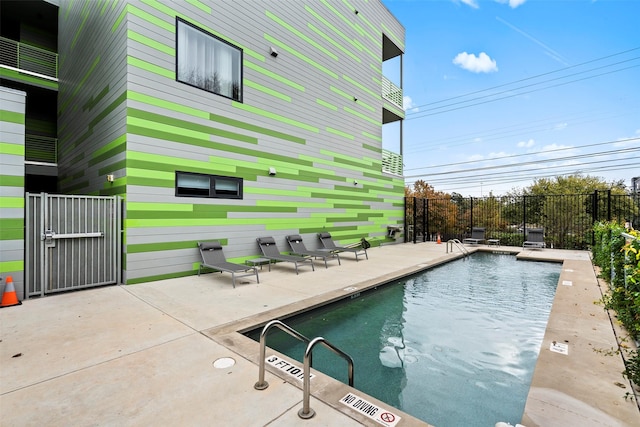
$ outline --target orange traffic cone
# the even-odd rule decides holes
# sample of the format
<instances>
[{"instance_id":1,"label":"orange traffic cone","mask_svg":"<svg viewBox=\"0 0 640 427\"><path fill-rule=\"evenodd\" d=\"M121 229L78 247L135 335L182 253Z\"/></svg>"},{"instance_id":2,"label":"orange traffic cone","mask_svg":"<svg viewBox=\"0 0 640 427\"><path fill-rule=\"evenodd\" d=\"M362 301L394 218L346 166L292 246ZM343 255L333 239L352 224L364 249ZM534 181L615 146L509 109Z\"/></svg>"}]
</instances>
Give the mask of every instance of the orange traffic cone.
<instances>
[{"instance_id":1,"label":"orange traffic cone","mask_svg":"<svg viewBox=\"0 0 640 427\"><path fill-rule=\"evenodd\" d=\"M13 281L11 276L8 276L6 280L6 284L5 288L0 305L0 307L5 307L18 305L22 304L18 299Z\"/></svg>"},{"instance_id":2,"label":"orange traffic cone","mask_svg":"<svg viewBox=\"0 0 640 427\"><path fill-rule=\"evenodd\" d=\"M441 237L439 233L437 235L437 244L441 244Z\"/></svg>"}]
</instances>

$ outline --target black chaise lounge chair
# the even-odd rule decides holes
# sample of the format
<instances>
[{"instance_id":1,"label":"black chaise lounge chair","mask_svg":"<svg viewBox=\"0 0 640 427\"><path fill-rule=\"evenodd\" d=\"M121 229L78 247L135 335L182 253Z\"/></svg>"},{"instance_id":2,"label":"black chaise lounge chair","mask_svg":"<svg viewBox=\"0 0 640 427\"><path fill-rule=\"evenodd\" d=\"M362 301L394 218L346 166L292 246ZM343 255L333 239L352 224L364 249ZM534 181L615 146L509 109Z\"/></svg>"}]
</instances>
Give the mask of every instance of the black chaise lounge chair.
<instances>
[{"instance_id":1,"label":"black chaise lounge chair","mask_svg":"<svg viewBox=\"0 0 640 427\"><path fill-rule=\"evenodd\" d=\"M361 242L356 246L353 247L337 246L333 240L329 232L320 232L318 236L325 250L338 253L345 252L349 252L354 253L356 257L356 261L359 261L358 256L364 254L367 260L368 258L367 249Z\"/></svg>"},{"instance_id":2,"label":"black chaise lounge chair","mask_svg":"<svg viewBox=\"0 0 640 427\"><path fill-rule=\"evenodd\" d=\"M240 264L228 262L223 252L222 245L217 241L211 242L200 242L198 245L202 259L198 272L199 276L203 267L204 267L223 272L231 273L233 286L235 289L235 279L237 278L255 275L258 284L259 282L258 269L254 266L248 266ZM246 273L244 274L238 275L238 273Z\"/></svg>"},{"instance_id":3,"label":"black chaise lounge chair","mask_svg":"<svg viewBox=\"0 0 640 427\"><path fill-rule=\"evenodd\" d=\"M328 259L337 259L339 265L341 264L339 255L337 252L308 250L304 244L301 235L290 235L285 238L290 245L293 254L303 256L308 256L312 257L316 259L319 258L323 259L325 264L325 268L328 268Z\"/></svg>"},{"instance_id":4,"label":"black chaise lounge chair","mask_svg":"<svg viewBox=\"0 0 640 427\"><path fill-rule=\"evenodd\" d=\"M281 254L277 246L273 237L258 237L257 241L264 258L274 261L289 262L294 263L296 272L298 275L298 263L310 263L313 271L315 270L313 260L309 257L305 257Z\"/></svg>"},{"instance_id":5,"label":"black chaise lounge chair","mask_svg":"<svg viewBox=\"0 0 640 427\"><path fill-rule=\"evenodd\" d=\"M472 244L476 245L485 241L485 228L477 227L473 227L472 230L471 237L463 239L463 243L466 244Z\"/></svg>"},{"instance_id":6,"label":"black chaise lounge chair","mask_svg":"<svg viewBox=\"0 0 640 427\"><path fill-rule=\"evenodd\" d=\"M533 228L527 230L527 235L526 239L523 244L523 250L528 248L533 249L542 249L546 247L546 243L544 241L544 229L540 228Z\"/></svg>"}]
</instances>

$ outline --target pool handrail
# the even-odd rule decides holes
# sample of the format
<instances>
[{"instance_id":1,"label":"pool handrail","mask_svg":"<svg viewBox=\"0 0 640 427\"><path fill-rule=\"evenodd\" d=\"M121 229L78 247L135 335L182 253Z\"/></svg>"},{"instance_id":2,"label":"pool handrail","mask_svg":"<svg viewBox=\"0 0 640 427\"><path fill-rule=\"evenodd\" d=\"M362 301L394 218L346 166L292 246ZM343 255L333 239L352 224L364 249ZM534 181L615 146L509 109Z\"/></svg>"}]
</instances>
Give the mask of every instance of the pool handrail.
<instances>
[{"instance_id":1,"label":"pool handrail","mask_svg":"<svg viewBox=\"0 0 640 427\"><path fill-rule=\"evenodd\" d=\"M451 239L447 241L446 247L446 251L447 255L449 252L449 248L451 245L451 251L453 254L453 247L454 245L462 252L464 257L468 256L470 254L468 250L467 250L459 239Z\"/></svg>"},{"instance_id":2,"label":"pool handrail","mask_svg":"<svg viewBox=\"0 0 640 427\"><path fill-rule=\"evenodd\" d=\"M353 387L354 381L354 374L353 359L347 354L326 340L322 337L317 337L312 340L301 334L281 321L276 319L269 322L263 327L260 336L259 380L254 384L254 388L258 390L264 390L270 385L265 380L266 338L267 334L272 327L276 327L287 333L295 338L307 343L303 361L304 366L303 371L303 408L298 412L299 418L308 419L313 417L316 413L310 407L310 372L312 365L312 351L314 346L319 343L323 344L327 348L343 358L348 362L348 376L349 386Z\"/></svg>"},{"instance_id":3,"label":"pool handrail","mask_svg":"<svg viewBox=\"0 0 640 427\"><path fill-rule=\"evenodd\" d=\"M303 408L297 412L301 419L310 419L315 415L315 411L310 408L310 374L312 354L313 349L316 344L322 344L327 348L343 358L348 362L348 374L349 386L353 388L354 380L354 370L353 361L351 357L322 337L317 337L308 343L304 356L303 369Z\"/></svg>"},{"instance_id":4,"label":"pool handrail","mask_svg":"<svg viewBox=\"0 0 640 427\"><path fill-rule=\"evenodd\" d=\"M260 348L259 371L259 380L255 383L254 388L258 390L263 390L269 387L268 382L264 380L265 374L266 344L266 336L268 332L272 327L276 327L296 338L308 344L311 340L298 332L281 321L276 319L269 322L263 327L260 336Z\"/></svg>"}]
</instances>

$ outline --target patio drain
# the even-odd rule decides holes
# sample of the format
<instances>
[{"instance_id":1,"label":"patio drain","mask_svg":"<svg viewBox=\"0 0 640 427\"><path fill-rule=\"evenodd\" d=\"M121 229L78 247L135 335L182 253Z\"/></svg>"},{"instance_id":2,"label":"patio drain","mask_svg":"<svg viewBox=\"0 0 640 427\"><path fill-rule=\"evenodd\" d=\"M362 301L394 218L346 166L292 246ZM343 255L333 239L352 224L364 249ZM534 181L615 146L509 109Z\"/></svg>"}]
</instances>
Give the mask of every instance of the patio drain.
<instances>
[{"instance_id":1,"label":"patio drain","mask_svg":"<svg viewBox=\"0 0 640 427\"><path fill-rule=\"evenodd\" d=\"M236 363L234 359L229 357L224 357L218 359L213 362L213 365L215 368L222 369L228 368L235 365L235 363Z\"/></svg>"}]
</instances>

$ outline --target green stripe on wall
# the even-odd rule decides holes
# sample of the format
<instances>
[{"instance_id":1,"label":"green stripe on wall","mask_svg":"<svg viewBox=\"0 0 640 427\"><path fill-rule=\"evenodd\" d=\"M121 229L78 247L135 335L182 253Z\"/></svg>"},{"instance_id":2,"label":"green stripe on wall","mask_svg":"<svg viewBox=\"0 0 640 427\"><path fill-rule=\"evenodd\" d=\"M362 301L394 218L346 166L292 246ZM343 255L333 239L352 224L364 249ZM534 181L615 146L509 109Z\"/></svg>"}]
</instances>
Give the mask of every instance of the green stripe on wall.
<instances>
[{"instance_id":1,"label":"green stripe on wall","mask_svg":"<svg viewBox=\"0 0 640 427\"><path fill-rule=\"evenodd\" d=\"M25 182L24 176L1 175L0 176L0 187L24 187L24 180Z\"/></svg>"},{"instance_id":2,"label":"green stripe on wall","mask_svg":"<svg viewBox=\"0 0 640 427\"><path fill-rule=\"evenodd\" d=\"M171 250L192 249L196 249L198 241L180 241L178 242L163 242L144 244L133 244L127 245L127 254L140 253L163 251ZM218 239L223 245L227 243L221 240L223 239Z\"/></svg>"},{"instance_id":3,"label":"green stripe on wall","mask_svg":"<svg viewBox=\"0 0 640 427\"><path fill-rule=\"evenodd\" d=\"M168 22L161 19L129 3L127 7L128 12L150 23L171 33L175 33L175 26L174 22ZM175 11L172 15L175 16ZM151 2L145 2L148 4Z\"/></svg>"},{"instance_id":4,"label":"green stripe on wall","mask_svg":"<svg viewBox=\"0 0 640 427\"><path fill-rule=\"evenodd\" d=\"M24 220L21 218L0 218L0 240L20 240L24 239Z\"/></svg>"},{"instance_id":5,"label":"green stripe on wall","mask_svg":"<svg viewBox=\"0 0 640 427\"><path fill-rule=\"evenodd\" d=\"M25 113L16 112L5 110L0 110L0 122L5 122L23 125L25 124Z\"/></svg>"},{"instance_id":6,"label":"green stripe on wall","mask_svg":"<svg viewBox=\"0 0 640 427\"><path fill-rule=\"evenodd\" d=\"M135 41L160 52L169 55L173 57L175 56L175 48L171 47L152 39L136 32L132 30L128 30L127 35L129 39Z\"/></svg>"},{"instance_id":7,"label":"green stripe on wall","mask_svg":"<svg viewBox=\"0 0 640 427\"><path fill-rule=\"evenodd\" d=\"M175 80L175 70L172 69L170 70L142 60L131 56L127 56L127 64L141 69L161 76L170 79Z\"/></svg>"},{"instance_id":8,"label":"green stripe on wall","mask_svg":"<svg viewBox=\"0 0 640 427\"><path fill-rule=\"evenodd\" d=\"M130 5L127 4L122 11L112 26L111 31L112 33L115 32L123 21L126 16L128 12L128 9ZM71 8L72 7L68 7L67 13Z\"/></svg>"},{"instance_id":9,"label":"green stripe on wall","mask_svg":"<svg viewBox=\"0 0 640 427\"><path fill-rule=\"evenodd\" d=\"M23 197L0 197L0 208L24 208L24 203L25 201Z\"/></svg>"},{"instance_id":10,"label":"green stripe on wall","mask_svg":"<svg viewBox=\"0 0 640 427\"><path fill-rule=\"evenodd\" d=\"M318 133L319 129L301 122L292 119L255 107L244 104L234 101L232 101L232 105L237 108L256 114L276 120L285 123L307 130L313 132Z\"/></svg>"},{"instance_id":11,"label":"green stripe on wall","mask_svg":"<svg viewBox=\"0 0 640 427\"><path fill-rule=\"evenodd\" d=\"M20 144L15 144L3 142L0 142L0 154L12 155L23 156L25 155L25 146Z\"/></svg>"},{"instance_id":12,"label":"green stripe on wall","mask_svg":"<svg viewBox=\"0 0 640 427\"><path fill-rule=\"evenodd\" d=\"M212 113L210 113L209 118L214 121L250 131L266 135L300 144L306 144L306 139L288 134L262 127L246 123L233 119Z\"/></svg>"},{"instance_id":13,"label":"green stripe on wall","mask_svg":"<svg viewBox=\"0 0 640 427\"><path fill-rule=\"evenodd\" d=\"M338 107L329 103L318 98L316 101L318 104L328 108L332 110L337 111L338 109Z\"/></svg>"},{"instance_id":14,"label":"green stripe on wall","mask_svg":"<svg viewBox=\"0 0 640 427\"><path fill-rule=\"evenodd\" d=\"M321 30L312 24L307 24L310 29L321 37L336 48L344 53L350 57L355 61L359 63L362 62L360 58L336 41L334 40Z\"/></svg>"},{"instance_id":15,"label":"green stripe on wall","mask_svg":"<svg viewBox=\"0 0 640 427\"><path fill-rule=\"evenodd\" d=\"M247 143L257 144L257 138L212 127L198 124L188 121L174 118L133 108L128 108L127 123L139 126L147 125L161 131L170 132L180 132L189 137L196 138L207 139L212 135Z\"/></svg>"},{"instance_id":16,"label":"green stripe on wall","mask_svg":"<svg viewBox=\"0 0 640 427\"><path fill-rule=\"evenodd\" d=\"M6 273L13 272L24 271L24 261L22 260L19 260L15 261L4 261L0 262L0 273L4 274Z\"/></svg>"},{"instance_id":17,"label":"green stripe on wall","mask_svg":"<svg viewBox=\"0 0 640 427\"><path fill-rule=\"evenodd\" d=\"M189 3L193 5L207 14L211 14L212 10L209 6L207 6L201 2L197 0L185 0Z\"/></svg>"},{"instance_id":18,"label":"green stripe on wall","mask_svg":"<svg viewBox=\"0 0 640 427\"><path fill-rule=\"evenodd\" d=\"M373 124L377 126L381 126L381 122L375 120L348 107L345 106L343 107L344 111L348 112L356 116Z\"/></svg>"},{"instance_id":19,"label":"green stripe on wall","mask_svg":"<svg viewBox=\"0 0 640 427\"><path fill-rule=\"evenodd\" d=\"M275 73L265 68L244 59L243 63L245 67L249 68L258 72L266 76L276 80L289 86L293 88L304 92L305 88L301 85L286 78L278 75Z\"/></svg>"},{"instance_id":20,"label":"green stripe on wall","mask_svg":"<svg viewBox=\"0 0 640 427\"><path fill-rule=\"evenodd\" d=\"M362 135L368 138L373 139L377 141L382 142L382 138L380 136L376 135L364 131L363 130Z\"/></svg>"},{"instance_id":21,"label":"green stripe on wall","mask_svg":"<svg viewBox=\"0 0 640 427\"><path fill-rule=\"evenodd\" d=\"M93 95L82 107L82 111L92 110L98 102L100 102L109 92L109 85L108 85L103 88L101 92L96 95L94 99Z\"/></svg>"},{"instance_id":22,"label":"green stripe on wall","mask_svg":"<svg viewBox=\"0 0 640 427\"><path fill-rule=\"evenodd\" d=\"M251 81L246 79L243 79L244 84L246 87L250 87L280 99L291 103L291 98L288 96L262 85Z\"/></svg>"},{"instance_id":23,"label":"green stripe on wall","mask_svg":"<svg viewBox=\"0 0 640 427\"><path fill-rule=\"evenodd\" d=\"M324 128L329 132L333 134L338 135L351 140L354 140L355 138L353 135L346 133L336 129L329 127Z\"/></svg>"},{"instance_id":24,"label":"green stripe on wall","mask_svg":"<svg viewBox=\"0 0 640 427\"><path fill-rule=\"evenodd\" d=\"M193 108L176 103L167 100L137 92L131 91L127 91L127 97L132 100L178 112L205 119L209 118L209 113L204 111Z\"/></svg>"}]
</instances>

